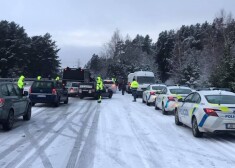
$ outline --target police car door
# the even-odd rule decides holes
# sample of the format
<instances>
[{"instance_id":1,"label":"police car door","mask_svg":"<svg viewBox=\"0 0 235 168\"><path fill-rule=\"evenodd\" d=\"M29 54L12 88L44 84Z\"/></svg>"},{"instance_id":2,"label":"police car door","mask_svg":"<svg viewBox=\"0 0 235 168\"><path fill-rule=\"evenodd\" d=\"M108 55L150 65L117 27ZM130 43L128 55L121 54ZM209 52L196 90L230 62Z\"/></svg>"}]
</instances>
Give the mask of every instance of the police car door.
<instances>
[{"instance_id":1,"label":"police car door","mask_svg":"<svg viewBox=\"0 0 235 168\"><path fill-rule=\"evenodd\" d=\"M187 125L188 123L187 118L188 120L189 112L189 111L193 105L192 102L192 100L194 93L189 94L186 98L185 98L183 103L181 107L179 109L179 117L181 122Z\"/></svg>"},{"instance_id":2,"label":"police car door","mask_svg":"<svg viewBox=\"0 0 235 168\"><path fill-rule=\"evenodd\" d=\"M192 125L191 122L192 116L194 113L198 108L199 104L201 100L200 95L198 93L194 93L192 99L191 98L191 103L189 104L187 108L188 108L188 115L185 115L185 117L186 125L190 126Z\"/></svg>"}]
</instances>

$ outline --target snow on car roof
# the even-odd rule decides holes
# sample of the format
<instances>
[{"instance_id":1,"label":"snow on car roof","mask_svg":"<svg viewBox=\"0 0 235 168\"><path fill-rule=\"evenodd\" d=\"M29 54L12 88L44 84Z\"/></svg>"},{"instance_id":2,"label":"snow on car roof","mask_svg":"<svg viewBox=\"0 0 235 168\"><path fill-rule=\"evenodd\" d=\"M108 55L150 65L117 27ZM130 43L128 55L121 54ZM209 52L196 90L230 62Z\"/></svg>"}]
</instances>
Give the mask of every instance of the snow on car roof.
<instances>
[{"instance_id":1,"label":"snow on car roof","mask_svg":"<svg viewBox=\"0 0 235 168\"><path fill-rule=\"evenodd\" d=\"M234 95L235 97L235 93L227 91L221 90L211 90L207 91L196 91L199 93L203 95L220 95L218 94L227 95Z\"/></svg>"},{"instance_id":2,"label":"snow on car roof","mask_svg":"<svg viewBox=\"0 0 235 168\"><path fill-rule=\"evenodd\" d=\"M184 89L188 89L193 90L191 88L184 86L167 86L167 88L172 89L177 89L175 88L179 89L177 88Z\"/></svg>"},{"instance_id":3,"label":"snow on car roof","mask_svg":"<svg viewBox=\"0 0 235 168\"><path fill-rule=\"evenodd\" d=\"M164 84L150 84L150 86L167 86Z\"/></svg>"}]
</instances>

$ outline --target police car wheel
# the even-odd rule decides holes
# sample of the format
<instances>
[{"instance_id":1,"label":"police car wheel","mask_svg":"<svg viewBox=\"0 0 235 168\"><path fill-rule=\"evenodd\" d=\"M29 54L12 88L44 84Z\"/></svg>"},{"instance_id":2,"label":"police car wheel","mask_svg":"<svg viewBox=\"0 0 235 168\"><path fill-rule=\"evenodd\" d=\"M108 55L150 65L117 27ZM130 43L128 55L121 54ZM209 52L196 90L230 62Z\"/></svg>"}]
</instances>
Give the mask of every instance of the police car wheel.
<instances>
[{"instance_id":1,"label":"police car wheel","mask_svg":"<svg viewBox=\"0 0 235 168\"><path fill-rule=\"evenodd\" d=\"M149 104L148 100L146 100L146 105L149 106L150 106L150 102Z\"/></svg>"},{"instance_id":2,"label":"police car wheel","mask_svg":"<svg viewBox=\"0 0 235 168\"><path fill-rule=\"evenodd\" d=\"M155 103L155 110L159 110L159 109L156 105Z\"/></svg>"},{"instance_id":3,"label":"police car wheel","mask_svg":"<svg viewBox=\"0 0 235 168\"><path fill-rule=\"evenodd\" d=\"M162 103L162 114L165 115L167 114L167 111L165 110L164 103Z\"/></svg>"},{"instance_id":4,"label":"police car wheel","mask_svg":"<svg viewBox=\"0 0 235 168\"><path fill-rule=\"evenodd\" d=\"M144 99L142 97L142 103L145 103Z\"/></svg>"},{"instance_id":5,"label":"police car wheel","mask_svg":"<svg viewBox=\"0 0 235 168\"><path fill-rule=\"evenodd\" d=\"M177 125L181 125L183 124L179 121L178 110L179 109L175 109L175 124Z\"/></svg>"},{"instance_id":6,"label":"police car wheel","mask_svg":"<svg viewBox=\"0 0 235 168\"><path fill-rule=\"evenodd\" d=\"M199 131L197 122L196 117L194 117L192 123L192 131L194 136L197 137L202 137L203 135L203 133Z\"/></svg>"}]
</instances>

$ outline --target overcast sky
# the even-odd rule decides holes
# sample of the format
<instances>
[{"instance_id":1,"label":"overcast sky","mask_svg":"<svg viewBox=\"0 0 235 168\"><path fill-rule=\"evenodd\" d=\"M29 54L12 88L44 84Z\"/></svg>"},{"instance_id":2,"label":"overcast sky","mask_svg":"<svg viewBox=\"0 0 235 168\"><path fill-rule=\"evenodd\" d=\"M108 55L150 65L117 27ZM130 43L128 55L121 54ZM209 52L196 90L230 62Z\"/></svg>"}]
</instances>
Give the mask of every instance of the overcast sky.
<instances>
[{"instance_id":1,"label":"overcast sky","mask_svg":"<svg viewBox=\"0 0 235 168\"><path fill-rule=\"evenodd\" d=\"M115 30L119 29L122 35L126 36L128 33L132 39L138 34L145 36L148 34L156 43L158 35L161 31L180 28L183 25L188 25L207 21L211 23L223 8L227 13L235 14L235 0L0 0L1 5L0 16L0 20L13 21L25 28L26 32L29 36L39 35L43 35L48 32L52 35L52 39L56 41L57 46L61 49L59 53L62 65L62 67L71 66L77 66L78 59L82 66L90 59L93 53L99 54L102 49L103 44L109 41Z\"/></svg>"}]
</instances>

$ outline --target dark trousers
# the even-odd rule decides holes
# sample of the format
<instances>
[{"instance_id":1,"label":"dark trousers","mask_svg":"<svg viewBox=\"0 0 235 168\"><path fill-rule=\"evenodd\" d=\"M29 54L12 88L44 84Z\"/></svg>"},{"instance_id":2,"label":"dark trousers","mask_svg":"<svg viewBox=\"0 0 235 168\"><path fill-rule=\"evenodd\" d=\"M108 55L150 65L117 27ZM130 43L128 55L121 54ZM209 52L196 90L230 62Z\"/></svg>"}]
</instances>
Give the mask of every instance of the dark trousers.
<instances>
[{"instance_id":1,"label":"dark trousers","mask_svg":"<svg viewBox=\"0 0 235 168\"><path fill-rule=\"evenodd\" d=\"M19 87L20 95L23 96L24 95L23 90L25 89L22 88L21 90Z\"/></svg>"},{"instance_id":2,"label":"dark trousers","mask_svg":"<svg viewBox=\"0 0 235 168\"><path fill-rule=\"evenodd\" d=\"M101 100L101 95L102 91L101 90L97 90L97 96L98 100L102 101Z\"/></svg>"},{"instance_id":3,"label":"dark trousers","mask_svg":"<svg viewBox=\"0 0 235 168\"><path fill-rule=\"evenodd\" d=\"M136 101L137 93L137 89L132 89L132 96L134 97L134 101Z\"/></svg>"},{"instance_id":4,"label":"dark trousers","mask_svg":"<svg viewBox=\"0 0 235 168\"><path fill-rule=\"evenodd\" d=\"M122 94L123 96L125 92L125 88L122 88Z\"/></svg>"}]
</instances>

